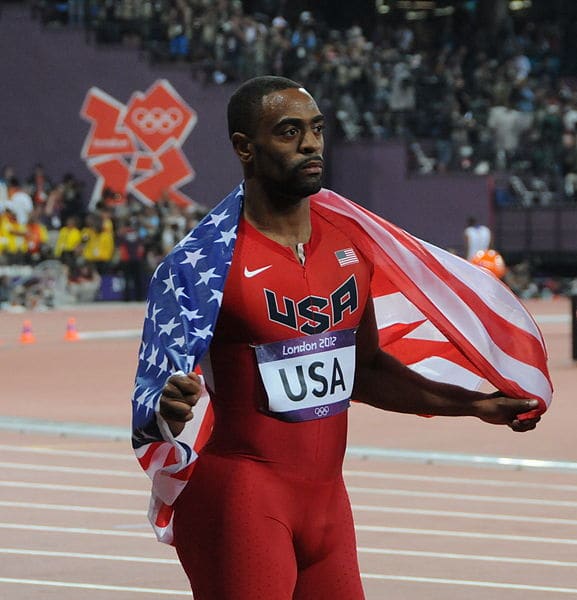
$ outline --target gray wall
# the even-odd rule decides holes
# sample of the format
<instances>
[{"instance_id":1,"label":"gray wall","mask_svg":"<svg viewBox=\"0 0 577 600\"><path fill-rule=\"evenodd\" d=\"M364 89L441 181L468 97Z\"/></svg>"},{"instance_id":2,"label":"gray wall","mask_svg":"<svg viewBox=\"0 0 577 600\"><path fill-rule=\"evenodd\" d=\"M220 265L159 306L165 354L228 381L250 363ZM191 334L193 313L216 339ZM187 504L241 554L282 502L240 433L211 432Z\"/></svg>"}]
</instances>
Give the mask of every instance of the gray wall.
<instances>
[{"instance_id":1,"label":"gray wall","mask_svg":"<svg viewBox=\"0 0 577 600\"><path fill-rule=\"evenodd\" d=\"M198 112L198 123L184 144L184 150L196 174L196 179L181 189L190 196L210 208L240 180L241 172L227 138L224 107L231 88L203 84L194 80L186 67L151 67L135 48L95 46L81 30L43 29L37 21L32 21L27 8L9 4L4 6L0 22L0 79L3 83L0 98L0 165L13 164L22 180L28 176L36 162L42 162L53 179L60 179L65 172L72 172L85 182L88 195L96 181L80 158L80 151L90 125L78 115L89 87L98 87L124 105L135 91L144 91L159 78L167 78L178 92ZM441 246L462 250L462 233L466 216L474 213L480 220L491 224L486 178L465 176L407 176L405 148L400 144L330 143L328 149L331 179L326 183L336 191L360 203L418 236Z\"/></svg>"}]
</instances>

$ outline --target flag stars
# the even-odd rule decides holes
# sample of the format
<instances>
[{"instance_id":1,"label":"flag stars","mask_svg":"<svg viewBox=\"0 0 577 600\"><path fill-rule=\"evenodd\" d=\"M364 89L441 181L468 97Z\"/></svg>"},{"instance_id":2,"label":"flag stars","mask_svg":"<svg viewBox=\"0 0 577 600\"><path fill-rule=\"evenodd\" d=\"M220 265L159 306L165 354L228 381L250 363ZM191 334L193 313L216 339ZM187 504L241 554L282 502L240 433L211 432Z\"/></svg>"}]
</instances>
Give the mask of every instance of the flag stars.
<instances>
[{"instance_id":1,"label":"flag stars","mask_svg":"<svg viewBox=\"0 0 577 600\"><path fill-rule=\"evenodd\" d=\"M189 320L193 320L200 319L204 318L203 315L200 315L198 309L190 310L183 306L181 309L182 314Z\"/></svg>"},{"instance_id":2,"label":"flag stars","mask_svg":"<svg viewBox=\"0 0 577 600\"><path fill-rule=\"evenodd\" d=\"M228 247L232 240L236 238L236 226L233 226L230 230L226 231L221 231L221 237L215 241L217 242L215 243L224 243Z\"/></svg>"},{"instance_id":3,"label":"flag stars","mask_svg":"<svg viewBox=\"0 0 577 600\"><path fill-rule=\"evenodd\" d=\"M211 214L209 220L207 221L207 225L213 225L218 228L220 225L220 223L229 217L228 211L226 210L221 213L216 214L218 213Z\"/></svg>"},{"instance_id":4,"label":"flag stars","mask_svg":"<svg viewBox=\"0 0 577 600\"><path fill-rule=\"evenodd\" d=\"M168 360L166 356L167 355L164 355L161 363L158 367L161 372L166 372L168 369Z\"/></svg>"},{"instance_id":5,"label":"flag stars","mask_svg":"<svg viewBox=\"0 0 577 600\"><path fill-rule=\"evenodd\" d=\"M194 334L204 340L205 339L212 335L212 329L210 325L209 325L202 329L196 328L194 330Z\"/></svg>"},{"instance_id":6,"label":"flag stars","mask_svg":"<svg viewBox=\"0 0 577 600\"><path fill-rule=\"evenodd\" d=\"M169 320L170 321L164 324L159 324L160 332L161 334L165 334L169 336L170 336L173 330L179 326L174 317Z\"/></svg>"},{"instance_id":7,"label":"flag stars","mask_svg":"<svg viewBox=\"0 0 577 600\"><path fill-rule=\"evenodd\" d=\"M144 406L144 407L148 408L151 402L150 403L151 398L150 398L153 394L153 390L147 390L146 388L143 390L137 390L138 393L135 392L134 401L140 409Z\"/></svg>"},{"instance_id":8,"label":"flag stars","mask_svg":"<svg viewBox=\"0 0 577 600\"><path fill-rule=\"evenodd\" d=\"M188 298L184 291L184 287L179 287L174 290L175 297L177 300L182 297L187 298Z\"/></svg>"},{"instance_id":9,"label":"flag stars","mask_svg":"<svg viewBox=\"0 0 577 600\"><path fill-rule=\"evenodd\" d=\"M174 286L174 280L173 282L174 275L173 273L169 271L169 277L165 279L162 280L166 287L163 293L164 294L175 289Z\"/></svg>"},{"instance_id":10,"label":"flag stars","mask_svg":"<svg viewBox=\"0 0 577 600\"><path fill-rule=\"evenodd\" d=\"M183 336L184 337L174 338L173 342L170 347L172 348L173 347L183 348L184 346L185 341L185 337Z\"/></svg>"},{"instance_id":11,"label":"flag stars","mask_svg":"<svg viewBox=\"0 0 577 600\"><path fill-rule=\"evenodd\" d=\"M200 259L206 258L206 255L202 254L202 249L198 249L192 252L185 251L186 258L179 264L190 264L194 269Z\"/></svg>"},{"instance_id":12,"label":"flag stars","mask_svg":"<svg viewBox=\"0 0 577 600\"><path fill-rule=\"evenodd\" d=\"M153 346L150 354L146 360L148 366L145 371L148 371L150 367L155 366L156 366L156 362L159 350L160 349Z\"/></svg>"},{"instance_id":13,"label":"flag stars","mask_svg":"<svg viewBox=\"0 0 577 600\"><path fill-rule=\"evenodd\" d=\"M149 317L154 326L155 329L157 325L156 319L157 315L161 312L161 309L156 307L158 305L154 304L151 308L151 312Z\"/></svg>"},{"instance_id":14,"label":"flag stars","mask_svg":"<svg viewBox=\"0 0 577 600\"><path fill-rule=\"evenodd\" d=\"M220 307L222 300L223 296L223 292L219 290L214 289L210 291L212 294L208 301L210 302L215 300Z\"/></svg>"},{"instance_id":15,"label":"flag stars","mask_svg":"<svg viewBox=\"0 0 577 600\"><path fill-rule=\"evenodd\" d=\"M220 278L221 276L217 274L215 274L215 268L210 268L209 270L202 272L199 273L199 279L197 283L197 285L201 283L207 285L210 280L214 278Z\"/></svg>"}]
</instances>

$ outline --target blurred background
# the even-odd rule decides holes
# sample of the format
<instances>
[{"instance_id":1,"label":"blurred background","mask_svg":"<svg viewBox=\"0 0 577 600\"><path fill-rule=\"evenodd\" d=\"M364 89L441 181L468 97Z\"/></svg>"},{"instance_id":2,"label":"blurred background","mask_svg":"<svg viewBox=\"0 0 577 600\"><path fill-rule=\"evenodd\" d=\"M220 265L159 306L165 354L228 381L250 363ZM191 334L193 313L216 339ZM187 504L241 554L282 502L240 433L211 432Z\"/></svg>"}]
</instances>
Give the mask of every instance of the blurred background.
<instances>
[{"instance_id":1,"label":"blurred background","mask_svg":"<svg viewBox=\"0 0 577 600\"><path fill-rule=\"evenodd\" d=\"M464 257L466 251L465 230L471 217L491 230L491 246L505 259L505 282L522 298L552 297L577 293L577 3L572 0L358 0L354 2L281 0L30 0L0 3L0 60L2 133L0 137L0 306L5 310L43 309L63 303L118 300L141 301L153 268L179 238L240 181L241 172L228 140L225 119L227 98L241 81L262 74L284 75L304 83L328 118L325 184L420 237ZM144 199L122 186L104 186L82 155L91 124L82 111L88 94L106 98L117 111L160 80L167 82L194 111L196 121L182 146L191 174L179 184L186 200L175 203L168 192ZM135 157L122 157L125 166Z\"/></svg>"}]
</instances>

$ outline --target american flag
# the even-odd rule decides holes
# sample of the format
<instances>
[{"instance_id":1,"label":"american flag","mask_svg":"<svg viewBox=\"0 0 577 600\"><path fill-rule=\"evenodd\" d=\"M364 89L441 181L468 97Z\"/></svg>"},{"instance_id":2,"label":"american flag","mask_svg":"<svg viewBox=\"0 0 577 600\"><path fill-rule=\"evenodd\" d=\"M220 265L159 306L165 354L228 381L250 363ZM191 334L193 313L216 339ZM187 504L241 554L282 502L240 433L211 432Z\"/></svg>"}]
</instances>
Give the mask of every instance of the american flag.
<instances>
[{"instance_id":1,"label":"american flag","mask_svg":"<svg viewBox=\"0 0 577 600\"><path fill-rule=\"evenodd\" d=\"M454 383L474 390L485 380L508 396L537 398L540 402L539 412L545 412L551 400L552 388L547 369L546 349L538 327L518 299L493 275L447 252L421 241L350 201L328 190L323 190L311 198L312 203L338 226L345 226L357 248L375 264L371 289L377 317L381 347L429 378ZM190 234L182 240L156 270L150 286L133 396L133 447L140 463L153 482L149 518L159 540L172 544L172 505L189 479L199 452L211 433L212 412L208 395L204 394L194 410L195 416L176 440L156 411L162 388L170 374L198 369L208 350L221 303L225 281L232 258L243 198L242 184L208 214Z\"/></svg>"},{"instance_id":2,"label":"american flag","mask_svg":"<svg viewBox=\"0 0 577 600\"><path fill-rule=\"evenodd\" d=\"M339 250L334 253L337 259L339 264L341 267L349 265L359 263L358 258L355 253L354 249L350 248Z\"/></svg>"}]
</instances>

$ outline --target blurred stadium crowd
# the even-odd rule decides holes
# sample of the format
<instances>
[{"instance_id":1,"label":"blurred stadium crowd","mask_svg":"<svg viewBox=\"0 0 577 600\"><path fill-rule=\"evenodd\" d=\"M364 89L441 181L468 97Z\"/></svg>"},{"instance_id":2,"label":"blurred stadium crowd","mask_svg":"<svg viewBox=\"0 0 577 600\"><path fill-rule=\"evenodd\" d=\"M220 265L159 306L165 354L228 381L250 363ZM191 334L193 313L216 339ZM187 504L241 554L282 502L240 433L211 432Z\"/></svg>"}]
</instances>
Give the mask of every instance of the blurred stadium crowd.
<instances>
[{"instance_id":1,"label":"blurred stadium crowd","mask_svg":"<svg viewBox=\"0 0 577 600\"><path fill-rule=\"evenodd\" d=\"M515 203L527 206L577 202L577 76L577 62L567 64L567 26L559 20L506 20L500 31L483 28L474 11L463 9L425 29L409 21L394 24L378 19L336 27L319 13L302 9L302 3L277 0L101 0L31 0L31 16L47 27L83 27L89 41L100 44L131 44L151 61L179 64L207 85L220 85L263 74L284 75L302 82L311 91L334 126L333 133L351 144L369 140L405 139L412 169L424 174L460 171L496 176L496 203ZM39 164L25 177L7 166L0 176L0 306L55 304L54 289L48 298L46 279L36 275L41 265L50 264L62 269L51 281L58 279L62 297L78 300L107 299L143 300L146 284L158 261L203 214L195 206L186 211L160 198L155 206L144 205L132 197L119 199L105 191L98 204L87 203L82 184L70 174L55 182Z\"/></svg>"},{"instance_id":2,"label":"blurred stadium crowd","mask_svg":"<svg viewBox=\"0 0 577 600\"><path fill-rule=\"evenodd\" d=\"M216 85L264 74L279 74L301 81L319 101L324 111L333 117L337 134L349 141L400 138L407 140L412 168L420 172L466 171L481 174L503 170L513 175L510 192L525 204L577 199L577 85L571 75L577 68L566 61L567 26L561 19L537 21L508 19L498 31L491 31L478 20L477 13L464 2L461 9L448 17L431 22L428 29L407 21L398 24L374 17L370 26L353 23L339 29L332 27L320 11L294 9L303 3L274 0L243 2L236 0L37 0L35 14L46 24L85 26L97 43L117 43L136 38L139 50L152 61L177 62L189 65L194 76Z\"/></svg>"},{"instance_id":3,"label":"blurred stadium crowd","mask_svg":"<svg viewBox=\"0 0 577 600\"><path fill-rule=\"evenodd\" d=\"M5 167L0 183L0 307L50 308L60 303L105 300L141 301L145 299L148 281L158 263L198 221L204 213L195 206L181 209L167 199L161 199L153 205L145 205L133 197L121 198L106 189L94 207L85 200L82 183L70 174L65 174L61 181L53 182L41 164L37 164L28 178L21 180L11 167Z\"/></svg>"}]
</instances>

